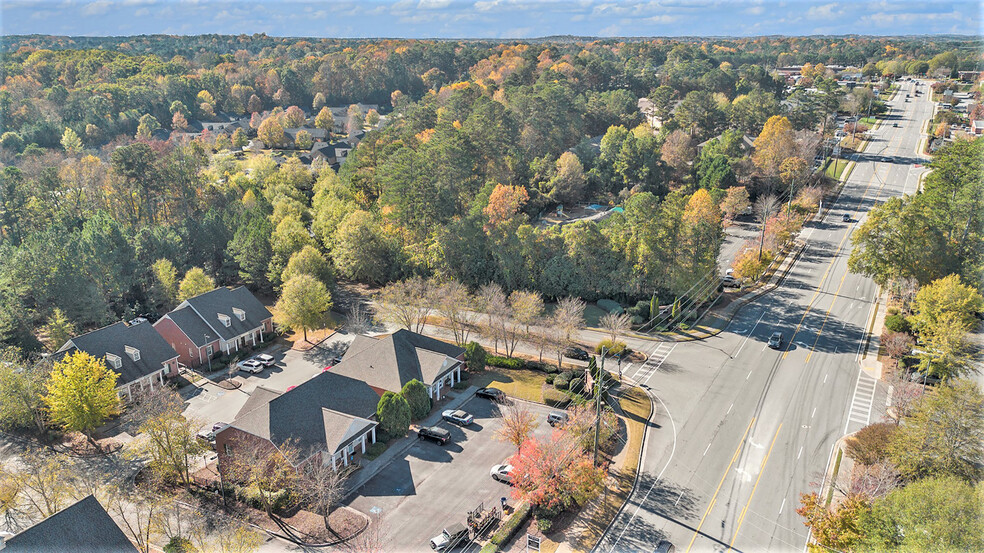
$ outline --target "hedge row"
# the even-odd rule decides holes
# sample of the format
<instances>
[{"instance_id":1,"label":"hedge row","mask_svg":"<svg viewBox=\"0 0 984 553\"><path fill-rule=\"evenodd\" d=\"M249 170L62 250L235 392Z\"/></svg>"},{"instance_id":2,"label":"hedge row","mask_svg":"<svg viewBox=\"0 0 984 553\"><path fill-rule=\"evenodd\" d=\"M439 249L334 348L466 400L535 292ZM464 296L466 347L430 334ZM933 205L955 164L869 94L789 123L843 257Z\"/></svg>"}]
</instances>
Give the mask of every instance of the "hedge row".
<instances>
[{"instance_id":1,"label":"hedge row","mask_svg":"<svg viewBox=\"0 0 984 553\"><path fill-rule=\"evenodd\" d=\"M496 356L487 356L485 365L494 367L512 370L517 370L522 369L543 372L550 374L557 372L557 368L551 364L546 364L535 361L530 361L512 357Z\"/></svg>"},{"instance_id":2,"label":"hedge row","mask_svg":"<svg viewBox=\"0 0 984 553\"><path fill-rule=\"evenodd\" d=\"M514 536L518 530L528 519L532 511L531 507L528 503L524 503L503 523L493 535L488 543L481 549L480 553L495 553L499 551L501 546L508 543Z\"/></svg>"}]
</instances>

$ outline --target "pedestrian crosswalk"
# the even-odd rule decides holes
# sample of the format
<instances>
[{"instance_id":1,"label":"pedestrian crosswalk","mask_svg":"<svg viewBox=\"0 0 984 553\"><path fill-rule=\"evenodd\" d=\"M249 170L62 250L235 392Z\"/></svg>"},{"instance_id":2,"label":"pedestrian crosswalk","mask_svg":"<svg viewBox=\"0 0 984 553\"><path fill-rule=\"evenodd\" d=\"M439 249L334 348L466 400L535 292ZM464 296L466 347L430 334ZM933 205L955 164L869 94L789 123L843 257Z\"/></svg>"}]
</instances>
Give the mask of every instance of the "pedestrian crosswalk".
<instances>
[{"instance_id":1,"label":"pedestrian crosswalk","mask_svg":"<svg viewBox=\"0 0 984 553\"><path fill-rule=\"evenodd\" d=\"M877 381L862 371L859 376L853 396L849 411L847 424L845 428L845 433L850 428L852 423L860 424L861 427L867 426L870 422L873 403L877 385Z\"/></svg>"},{"instance_id":2,"label":"pedestrian crosswalk","mask_svg":"<svg viewBox=\"0 0 984 553\"><path fill-rule=\"evenodd\" d=\"M637 368L634 373L629 373L629 376L638 383L642 384L647 383L652 376L660 367L675 347L676 342L660 342L644 363Z\"/></svg>"}]
</instances>

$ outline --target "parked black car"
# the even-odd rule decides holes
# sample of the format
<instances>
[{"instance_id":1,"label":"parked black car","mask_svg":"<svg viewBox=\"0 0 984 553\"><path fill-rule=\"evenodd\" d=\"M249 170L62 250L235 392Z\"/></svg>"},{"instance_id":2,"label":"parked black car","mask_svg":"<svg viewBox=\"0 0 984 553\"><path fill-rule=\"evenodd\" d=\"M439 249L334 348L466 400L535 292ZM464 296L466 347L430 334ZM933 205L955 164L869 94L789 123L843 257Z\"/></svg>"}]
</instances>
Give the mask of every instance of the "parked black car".
<instances>
[{"instance_id":1,"label":"parked black car","mask_svg":"<svg viewBox=\"0 0 984 553\"><path fill-rule=\"evenodd\" d=\"M569 347L564 350L563 355L566 357L573 359L585 361L589 360L589 354L584 350L580 348L576 347Z\"/></svg>"},{"instance_id":2,"label":"parked black car","mask_svg":"<svg viewBox=\"0 0 984 553\"><path fill-rule=\"evenodd\" d=\"M423 427L418 430L418 439L430 439L442 445L446 443L450 440L450 433L448 430L438 427L431 426L433 427Z\"/></svg>"},{"instance_id":3,"label":"parked black car","mask_svg":"<svg viewBox=\"0 0 984 553\"><path fill-rule=\"evenodd\" d=\"M480 389L476 392L476 396L486 398L497 402L501 402L505 401L506 397L505 393L497 388L485 387Z\"/></svg>"}]
</instances>

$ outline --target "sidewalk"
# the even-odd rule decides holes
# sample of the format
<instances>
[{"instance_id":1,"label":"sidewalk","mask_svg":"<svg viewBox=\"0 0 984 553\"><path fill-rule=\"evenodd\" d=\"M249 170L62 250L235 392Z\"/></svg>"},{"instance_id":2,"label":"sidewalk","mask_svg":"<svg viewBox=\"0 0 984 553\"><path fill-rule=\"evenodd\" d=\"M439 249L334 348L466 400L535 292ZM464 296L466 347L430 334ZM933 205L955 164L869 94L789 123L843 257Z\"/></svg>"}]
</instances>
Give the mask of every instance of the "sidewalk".
<instances>
[{"instance_id":1,"label":"sidewalk","mask_svg":"<svg viewBox=\"0 0 984 553\"><path fill-rule=\"evenodd\" d=\"M866 374L877 380L882 379L884 368L883 363L878 358L881 334L887 314L888 304L888 294L883 292L876 297L875 313L873 319L869 313L866 323L870 325L865 329L867 338L859 352L859 364Z\"/></svg>"},{"instance_id":2,"label":"sidewalk","mask_svg":"<svg viewBox=\"0 0 984 553\"><path fill-rule=\"evenodd\" d=\"M416 433L411 430L406 437L396 440L376 459L369 461L346 482L346 488L342 497L343 501L357 491L394 460L400 457L418 441ZM479 388L475 386L469 386L466 390L451 392L457 395L453 399L430 414L423 420L418 422L417 426L432 426L437 424L441 419L442 410L457 409L472 397Z\"/></svg>"}]
</instances>

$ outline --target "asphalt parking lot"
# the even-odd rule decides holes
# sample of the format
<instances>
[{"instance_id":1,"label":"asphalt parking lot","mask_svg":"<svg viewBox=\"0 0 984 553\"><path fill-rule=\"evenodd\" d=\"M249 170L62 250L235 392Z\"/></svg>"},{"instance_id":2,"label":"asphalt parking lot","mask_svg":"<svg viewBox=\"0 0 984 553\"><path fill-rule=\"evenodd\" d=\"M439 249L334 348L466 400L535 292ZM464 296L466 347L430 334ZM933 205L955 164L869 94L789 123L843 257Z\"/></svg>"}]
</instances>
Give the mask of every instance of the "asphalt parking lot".
<instances>
[{"instance_id":1,"label":"asphalt parking lot","mask_svg":"<svg viewBox=\"0 0 984 553\"><path fill-rule=\"evenodd\" d=\"M382 541L390 551L429 551L429 540L454 522L466 523L467 511L475 509L483 501L485 510L498 505L501 497L510 497L511 489L507 484L494 481L489 474L490 469L515 453L513 445L494 439L496 430L502 424L498 406L485 398L472 398L460 407L475 416L475 421L468 427L462 428L444 421L438 425L451 431L451 441L443 446L430 441L420 440L363 486L348 504L364 513L379 515L381 522ZM554 409L538 404L526 403L540 422L534 434L539 438L548 438L553 430L546 422L546 415Z\"/></svg>"},{"instance_id":2,"label":"asphalt parking lot","mask_svg":"<svg viewBox=\"0 0 984 553\"><path fill-rule=\"evenodd\" d=\"M344 351L355 337L350 334L336 334L317 347L307 352L279 349L275 347L263 352L272 355L276 360L276 364L258 374L250 374L239 370L234 378L243 384L237 389L227 390L210 381L204 380L199 381L198 389L185 394L186 407L183 413L185 417L202 421L203 425L209 427L216 422L231 423L237 413L257 386L262 386L276 390L285 391L292 386L298 385L317 375L329 364L330 360Z\"/></svg>"}]
</instances>

